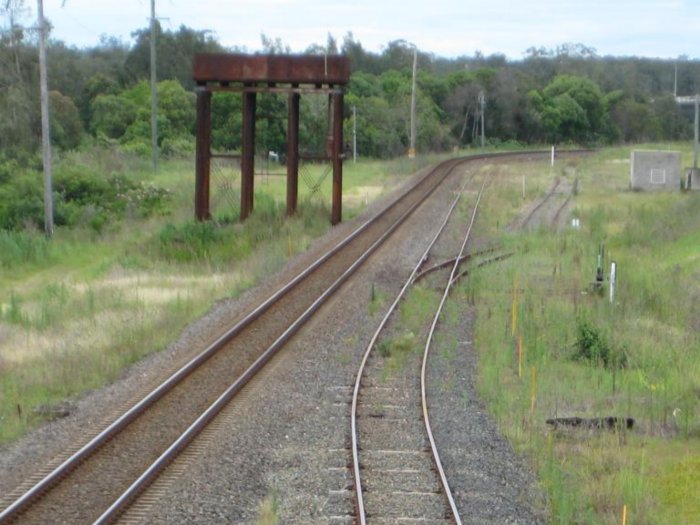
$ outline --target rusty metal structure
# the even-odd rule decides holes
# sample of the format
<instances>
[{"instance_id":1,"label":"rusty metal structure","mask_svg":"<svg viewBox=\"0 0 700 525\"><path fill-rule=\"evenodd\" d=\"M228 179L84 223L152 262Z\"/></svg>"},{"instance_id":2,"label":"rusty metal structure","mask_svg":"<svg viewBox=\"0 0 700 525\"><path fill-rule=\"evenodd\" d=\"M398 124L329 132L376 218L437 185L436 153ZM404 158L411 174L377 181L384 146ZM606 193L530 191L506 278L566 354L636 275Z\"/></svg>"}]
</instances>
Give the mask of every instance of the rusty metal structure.
<instances>
[{"instance_id":1,"label":"rusty metal structure","mask_svg":"<svg viewBox=\"0 0 700 525\"><path fill-rule=\"evenodd\" d=\"M350 60L343 56L210 54L196 54L193 63L193 78L196 83L197 117L195 215L198 220L206 220L211 217L209 200L211 159L217 157L211 150L211 101L213 92L241 92L243 97L242 110L241 192L240 218L244 221L253 210L254 197L256 98L259 93L280 93L288 95L287 152L287 215L295 213L297 206L299 167L299 111L301 94L327 95L329 100L329 131L324 160L332 161L332 202L331 223L336 224L341 221L342 211L343 113L344 89L350 78Z\"/></svg>"}]
</instances>

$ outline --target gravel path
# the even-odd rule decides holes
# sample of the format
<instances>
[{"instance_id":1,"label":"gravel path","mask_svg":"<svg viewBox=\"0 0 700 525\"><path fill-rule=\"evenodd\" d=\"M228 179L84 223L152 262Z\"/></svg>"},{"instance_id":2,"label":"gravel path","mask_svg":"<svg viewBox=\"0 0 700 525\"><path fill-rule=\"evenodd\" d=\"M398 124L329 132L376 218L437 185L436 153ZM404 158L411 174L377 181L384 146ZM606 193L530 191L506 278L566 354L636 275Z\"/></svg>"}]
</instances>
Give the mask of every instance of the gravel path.
<instances>
[{"instance_id":1,"label":"gravel path","mask_svg":"<svg viewBox=\"0 0 700 525\"><path fill-rule=\"evenodd\" d=\"M456 176L442 186L362 268L358 276L344 287L246 389L205 436L206 446L199 446L175 466L178 473L153 486L156 504L151 508L147 506L130 516L136 523L256 523L263 500L275 499L280 523L354 523L348 446L349 406L352 384L361 355L388 302L394 297L415 260L423 250L428 234L436 228L456 188ZM283 271L236 300L221 302L211 313L188 329L175 345L131 368L120 382L82 398L71 416L41 428L16 445L0 451L0 492L4 494L75 439L75 428L97 428L97 423L116 412L114 408L135 397L133 391L158 381L237 318L268 295L271 290L357 225L357 220L340 225L314 244L310 251L292 260ZM435 435L455 450L449 465L458 474L493 472L494 489L503 485L501 473L505 473L509 490L493 493L503 495L484 503L497 516L512 516L518 520L503 523L540 523L531 501L539 500L526 466L517 459L478 404L475 394L453 393L438 389L447 402L464 405L465 395L477 412L460 411L446 417L450 433ZM456 382L466 390L475 363L450 363L451 373L464 372L464 378ZM471 488L459 489L460 506L479 499L468 499ZM485 427L466 443L463 430L468 427ZM369 306L372 283L382 306ZM467 318L460 340L470 340ZM476 446L483 447L485 455L476 457ZM463 352L460 358L466 359L472 352Z\"/></svg>"},{"instance_id":2,"label":"gravel path","mask_svg":"<svg viewBox=\"0 0 700 525\"><path fill-rule=\"evenodd\" d=\"M428 372L428 397L435 438L440 451L447 478L450 482L463 523L471 525L509 524L530 525L546 523L543 496L535 489L536 481L523 460L516 455L507 440L500 435L495 422L479 398L475 383L476 379L477 355L472 343L474 315L473 308L465 301L452 299L450 306L456 313L457 329L447 337L444 329L438 332L437 345L432 349Z\"/></svg>"}]
</instances>

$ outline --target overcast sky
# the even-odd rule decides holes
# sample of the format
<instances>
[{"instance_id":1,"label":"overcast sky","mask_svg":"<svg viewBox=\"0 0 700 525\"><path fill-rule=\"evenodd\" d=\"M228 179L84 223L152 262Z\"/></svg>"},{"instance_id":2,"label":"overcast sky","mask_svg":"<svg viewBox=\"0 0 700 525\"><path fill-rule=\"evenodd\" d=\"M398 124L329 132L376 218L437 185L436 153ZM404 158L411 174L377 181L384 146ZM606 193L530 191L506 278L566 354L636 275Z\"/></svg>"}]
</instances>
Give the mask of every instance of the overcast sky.
<instances>
[{"instance_id":1,"label":"overcast sky","mask_svg":"<svg viewBox=\"0 0 700 525\"><path fill-rule=\"evenodd\" d=\"M577 0L480 0L342 0L156 0L156 13L165 29L175 30L184 24L196 30L212 30L223 45L242 47L251 52L261 50L261 33L273 38L279 38L298 53L313 43L325 44L329 32L340 41L350 31L366 50L378 52L390 41L400 39L415 43L421 51L447 57L473 54L477 49L485 54L502 53L512 59L522 58L524 51L531 46L553 48L565 42L580 43L596 49L599 55L629 55L670 58L686 55L691 58L700 58L700 0ZM101 35L115 36L131 44L131 31L147 26L150 13L150 0L45 0L45 15L54 24L53 37L80 47L98 45ZM36 0L25 0L33 18L36 14Z\"/></svg>"}]
</instances>

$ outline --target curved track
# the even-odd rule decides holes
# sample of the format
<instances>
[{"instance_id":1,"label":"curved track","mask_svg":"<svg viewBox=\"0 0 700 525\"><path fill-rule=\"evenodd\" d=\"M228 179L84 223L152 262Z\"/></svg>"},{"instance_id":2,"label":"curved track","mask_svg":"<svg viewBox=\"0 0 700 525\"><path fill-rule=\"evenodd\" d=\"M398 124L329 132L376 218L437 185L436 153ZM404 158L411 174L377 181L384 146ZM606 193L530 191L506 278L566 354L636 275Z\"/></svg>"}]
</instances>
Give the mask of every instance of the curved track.
<instances>
[{"instance_id":1,"label":"curved track","mask_svg":"<svg viewBox=\"0 0 700 525\"><path fill-rule=\"evenodd\" d=\"M452 269L426 339L420 377L420 399L423 429L418 428L416 413L413 408L410 384L413 380L410 372L393 386L391 382L382 381L383 367L381 358L370 364L377 342L402 299L420 274L420 270L447 224L470 178L462 188L449 209L440 227L431 240L369 342L358 371L353 392L351 412L352 465L358 523L366 525L368 516L380 523L405 519L429 523L462 523L444 471L431 429L426 390L426 367L432 340L443 306L455 279L460 262L466 259L464 253L471 231L486 180L481 186L460 251L451 262ZM372 431L372 427L381 427L380 419L391 426L401 426L400 439L392 438L392 432ZM423 443L426 435L430 445L429 450L425 450Z\"/></svg>"},{"instance_id":2,"label":"curved track","mask_svg":"<svg viewBox=\"0 0 700 525\"><path fill-rule=\"evenodd\" d=\"M177 453L245 383L293 334L303 323L440 183L453 167L462 161L458 159L440 164L374 217L363 224L351 234L241 320L214 343L192 360L33 486L0 513L0 524L20 518L22 523L92 523L96 520L108 520L119 514L129 502ZM144 464L153 466L144 472Z\"/></svg>"},{"instance_id":3,"label":"curved track","mask_svg":"<svg viewBox=\"0 0 700 525\"><path fill-rule=\"evenodd\" d=\"M218 339L83 446L35 483L15 494L16 498L0 514L0 522L45 523L106 523L119 516L130 503L174 458L262 366L266 363L321 305L432 192L454 168L463 162L497 156L481 155L441 163L375 216L366 222L239 321Z\"/></svg>"}]
</instances>

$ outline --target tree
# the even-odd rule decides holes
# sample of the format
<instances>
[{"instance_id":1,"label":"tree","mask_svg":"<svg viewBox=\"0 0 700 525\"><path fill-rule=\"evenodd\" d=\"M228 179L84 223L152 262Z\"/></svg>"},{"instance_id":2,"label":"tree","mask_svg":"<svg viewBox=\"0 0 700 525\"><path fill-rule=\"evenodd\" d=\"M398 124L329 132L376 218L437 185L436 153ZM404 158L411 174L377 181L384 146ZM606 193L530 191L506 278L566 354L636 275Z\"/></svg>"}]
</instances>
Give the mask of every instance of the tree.
<instances>
[{"instance_id":1,"label":"tree","mask_svg":"<svg viewBox=\"0 0 700 525\"><path fill-rule=\"evenodd\" d=\"M544 133L547 140L554 141L594 142L611 139L611 128L608 114L606 113L602 93L597 85L587 78L569 75L559 75L541 92L531 92L530 98L537 113Z\"/></svg>"},{"instance_id":2,"label":"tree","mask_svg":"<svg viewBox=\"0 0 700 525\"><path fill-rule=\"evenodd\" d=\"M195 53L210 52L222 52L223 48L214 38L209 31L199 31L188 28L183 25L175 32L162 30L160 24L156 21L156 51L158 76L160 80L176 80L187 89L191 89L195 86L192 77L192 61ZM126 80L130 84L150 77L150 28L135 31L132 35L136 41L125 60L124 65Z\"/></svg>"},{"instance_id":3,"label":"tree","mask_svg":"<svg viewBox=\"0 0 700 525\"><path fill-rule=\"evenodd\" d=\"M137 105L133 102L119 95L107 94L105 95L98 95L91 103L91 111L92 117L90 123L90 130L92 134L98 137L103 137L111 139L120 139L126 132L129 127L135 120L136 116Z\"/></svg>"},{"instance_id":4,"label":"tree","mask_svg":"<svg viewBox=\"0 0 700 525\"><path fill-rule=\"evenodd\" d=\"M51 119L51 131L50 135L53 144L64 150L76 149L80 144L83 133L83 126L79 111L72 99L56 91L49 92L50 99Z\"/></svg>"},{"instance_id":5,"label":"tree","mask_svg":"<svg viewBox=\"0 0 700 525\"><path fill-rule=\"evenodd\" d=\"M150 141L150 88L148 82L144 80L132 88L117 95L97 95L91 106L92 115L91 132L95 135L117 140L123 144L128 145L140 153L148 154ZM165 153L175 152L179 148L172 145L192 142L195 122L194 93L186 91L175 79L158 83L157 87L160 104L158 110L159 145L163 146Z\"/></svg>"},{"instance_id":6,"label":"tree","mask_svg":"<svg viewBox=\"0 0 700 525\"><path fill-rule=\"evenodd\" d=\"M0 12L8 22L8 26L0 29L0 155L15 159L28 157L39 145L39 135L35 132L39 127L40 118L38 100L39 100L38 57L36 50L27 44L25 32L17 22L25 12L22 0L5 0L0 6Z\"/></svg>"}]
</instances>

